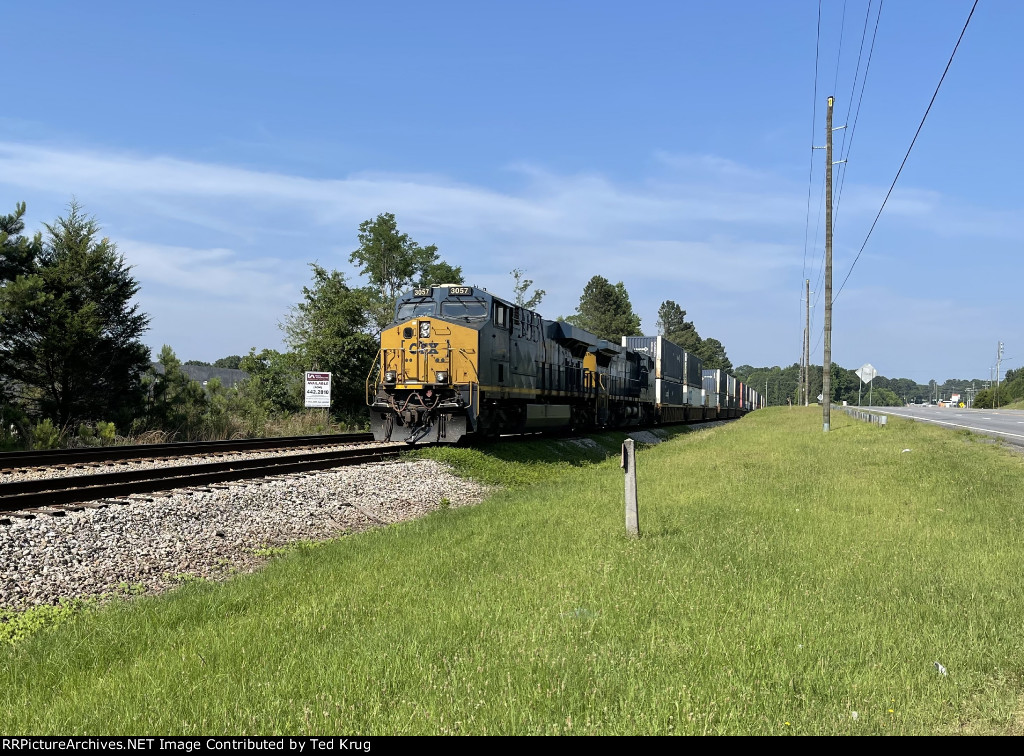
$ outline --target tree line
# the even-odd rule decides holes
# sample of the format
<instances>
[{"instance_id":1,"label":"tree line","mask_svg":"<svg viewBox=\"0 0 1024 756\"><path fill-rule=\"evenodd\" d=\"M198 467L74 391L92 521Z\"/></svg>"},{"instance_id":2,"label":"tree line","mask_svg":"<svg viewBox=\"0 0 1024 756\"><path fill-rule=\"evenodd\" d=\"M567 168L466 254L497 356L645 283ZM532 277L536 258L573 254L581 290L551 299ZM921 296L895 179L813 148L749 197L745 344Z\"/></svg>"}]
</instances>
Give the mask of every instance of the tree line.
<instances>
[{"instance_id":1,"label":"tree line","mask_svg":"<svg viewBox=\"0 0 1024 756\"><path fill-rule=\"evenodd\" d=\"M252 348L246 355L230 355L211 363L181 361L169 345L163 346L155 366L142 339L151 321L134 300L141 287L115 243L101 234L100 224L73 200L65 213L33 236L25 233L26 203L17 203L14 212L0 218L0 446L53 446L74 439L76 443L104 443L119 435L191 439L303 432L294 419L303 416L303 374L306 369L332 372L332 414L335 423L363 425L365 379L378 348L378 333L392 320L397 298L411 287L465 283L462 269L440 258L436 245L422 246L399 229L394 214L383 213L358 225L358 245L348 258L367 283L353 286L342 273L311 262L311 280L281 323L285 350ZM619 343L622 336L643 333L624 285L596 275L585 285L576 312L564 319L601 337ZM683 310L671 299L659 308L658 332L700 356L707 367L733 368L720 341L701 338ZM229 391L216 378L202 385L187 376L187 364L246 370L249 378ZM545 295L519 268L510 272L514 302L535 310ZM321 412L311 422L324 423Z\"/></svg>"},{"instance_id":2,"label":"tree line","mask_svg":"<svg viewBox=\"0 0 1024 756\"><path fill-rule=\"evenodd\" d=\"M934 380L922 385L910 378L890 378L880 375L873 380L871 386L862 383L855 370L844 368L833 361L831 368L832 401L837 404L846 401L849 405L867 404L870 398L875 406L901 406L907 403L925 403L958 394L966 401L969 389L987 383L979 380L954 378L948 379L941 384ZM736 378L751 386L765 396L769 407L800 402L798 393L800 368L797 362L789 366L757 367L742 365L735 370ZM1009 370L1006 374L1006 382L999 387L999 406L1024 399L1024 370ZM822 390L822 365L811 365L808 372L810 401L814 404ZM991 408L995 399L995 389L977 391L972 406L979 408Z\"/></svg>"}]
</instances>

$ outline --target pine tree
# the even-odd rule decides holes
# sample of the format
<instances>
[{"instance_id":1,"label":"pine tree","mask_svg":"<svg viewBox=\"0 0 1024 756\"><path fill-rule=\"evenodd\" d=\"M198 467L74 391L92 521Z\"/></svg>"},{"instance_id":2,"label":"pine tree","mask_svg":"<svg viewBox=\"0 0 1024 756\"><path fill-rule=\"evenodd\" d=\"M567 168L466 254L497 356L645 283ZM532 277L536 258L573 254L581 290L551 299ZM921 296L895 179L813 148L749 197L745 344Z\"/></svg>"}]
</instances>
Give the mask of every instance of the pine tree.
<instances>
[{"instance_id":1,"label":"pine tree","mask_svg":"<svg viewBox=\"0 0 1024 756\"><path fill-rule=\"evenodd\" d=\"M602 338L619 344L622 336L641 335L641 319L633 312L628 294L623 283L619 282L613 286L608 280L601 276L593 276L587 284L580 299L576 314L566 320L571 323Z\"/></svg>"},{"instance_id":2,"label":"pine tree","mask_svg":"<svg viewBox=\"0 0 1024 756\"><path fill-rule=\"evenodd\" d=\"M717 339L709 338L701 341L700 345L694 352L701 360L703 368L708 370L719 369L729 372L733 371L733 366L727 355L723 345Z\"/></svg>"},{"instance_id":3,"label":"pine tree","mask_svg":"<svg viewBox=\"0 0 1024 756\"><path fill-rule=\"evenodd\" d=\"M149 319L132 301L140 288L112 241L99 237L100 228L94 218L84 215L80 206L72 200L67 216L45 225L46 234L39 242L17 247L12 255L6 242L3 249L6 278L0 289L0 372L14 387L21 403L29 411L64 426L74 421L112 420L123 425L142 407L142 374L149 364L149 349L138 340L148 327ZM22 204L16 214L19 222L24 209ZM12 281L10 275L14 270L22 271Z\"/></svg>"},{"instance_id":4,"label":"pine tree","mask_svg":"<svg viewBox=\"0 0 1024 756\"><path fill-rule=\"evenodd\" d=\"M659 308L657 326L659 334L688 352L696 354L701 344L701 339L693 323L685 320L686 313L674 300L665 300Z\"/></svg>"}]
</instances>

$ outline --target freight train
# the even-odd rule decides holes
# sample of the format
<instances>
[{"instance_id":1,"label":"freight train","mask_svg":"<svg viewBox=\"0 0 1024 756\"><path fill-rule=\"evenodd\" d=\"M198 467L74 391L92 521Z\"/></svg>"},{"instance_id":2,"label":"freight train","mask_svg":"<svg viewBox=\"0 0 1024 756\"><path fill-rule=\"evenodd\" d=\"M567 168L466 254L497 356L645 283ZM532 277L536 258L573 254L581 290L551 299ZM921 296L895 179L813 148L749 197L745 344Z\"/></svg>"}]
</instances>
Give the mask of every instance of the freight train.
<instances>
[{"instance_id":1,"label":"freight train","mask_svg":"<svg viewBox=\"0 0 1024 756\"><path fill-rule=\"evenodd\" d=\"M703 370L699 358L662 337L623 336L621 344L612 343L565 322L544 320L539 314L471 286L450 284L414 289L397 300L394 322L381 331L381 347L365 384L374 438L381 441L403 438L407 443L455 443L462 439L559 430L583 431L736 417L764 405L759 393L720 370Z\"/></svg>"}]
</instances>

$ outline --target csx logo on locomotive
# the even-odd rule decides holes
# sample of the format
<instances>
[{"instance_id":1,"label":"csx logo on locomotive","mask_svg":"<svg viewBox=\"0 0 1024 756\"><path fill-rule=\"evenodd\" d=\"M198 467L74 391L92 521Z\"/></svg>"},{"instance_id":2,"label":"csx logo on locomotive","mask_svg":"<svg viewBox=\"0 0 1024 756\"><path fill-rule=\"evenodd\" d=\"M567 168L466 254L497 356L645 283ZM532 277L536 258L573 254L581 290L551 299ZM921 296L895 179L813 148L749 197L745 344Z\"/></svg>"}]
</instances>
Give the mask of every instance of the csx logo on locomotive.
<instances>
[{"instance_id":1,"label":"csx logo on locomotive","mask_svg":"<svg viewBox=\"0 0 1024 756\"><path fill-rule=\"evenodd\" d=\"M415 342L409 345L409 352L415 354L438 354L438 350L439 342L434 342L430 343L424 342Z\"/></svg>"}]
</instances>

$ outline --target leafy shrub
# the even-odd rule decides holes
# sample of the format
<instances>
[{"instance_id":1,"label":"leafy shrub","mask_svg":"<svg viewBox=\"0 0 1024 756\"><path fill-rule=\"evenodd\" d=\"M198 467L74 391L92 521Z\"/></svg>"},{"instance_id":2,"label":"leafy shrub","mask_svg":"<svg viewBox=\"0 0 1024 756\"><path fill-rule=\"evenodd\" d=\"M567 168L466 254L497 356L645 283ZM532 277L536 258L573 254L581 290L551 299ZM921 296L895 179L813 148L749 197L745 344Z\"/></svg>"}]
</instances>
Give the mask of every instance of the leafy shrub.
<instances>
[{"instance_id":1,"label":"leafy shrub","mask_svg":"<svg viewBox=\"0 0 1024 756\"><path fill-rule=\"evenodd\" d=\"M113 422L101 422L96 423L96 434L101 444L105 446L113 443L116 437L116 428Z\"/></svg>"},{"instance_id":2,"label":"leafy shrub","mask_svg":"<svg viewBox=\"0 0 1024 756\"><path fill-rule=\"evenodd\" d=\"M36 424L32 433L32 448L37 449L54 449L60 446L63 433L53 425L51 420L48 418Z\"/></svg>"}]
</instances>

